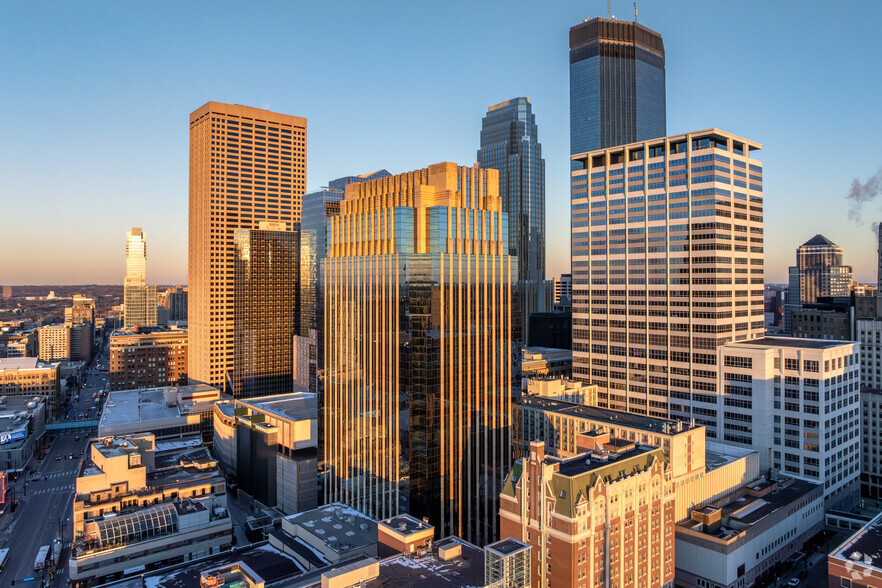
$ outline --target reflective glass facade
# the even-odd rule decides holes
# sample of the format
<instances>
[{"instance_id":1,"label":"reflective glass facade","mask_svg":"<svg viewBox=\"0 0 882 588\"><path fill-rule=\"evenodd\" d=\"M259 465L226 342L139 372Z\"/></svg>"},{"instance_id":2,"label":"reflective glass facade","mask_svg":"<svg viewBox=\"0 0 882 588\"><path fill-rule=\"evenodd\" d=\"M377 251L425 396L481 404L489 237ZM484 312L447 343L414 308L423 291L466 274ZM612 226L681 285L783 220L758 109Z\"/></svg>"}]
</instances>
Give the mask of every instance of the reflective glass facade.
<instances>
[{"instance_id":1,"label":"reflective glass facade","mask_svg":"<svg viewBox=\"0 0 882 588\"><path fill-rule=\"evenodd\" d=\"M665 72L665 59L663 43L659 34L636 23L595 18L570 28L570 153L574 154L666 136Z\"/></svg>"},{"instance_id":2,"label":"reflective glass facade","mask_svg":"<svg viewBox=\"0 0 882 588\"><path fill-rule=\"evenodd\" d=\"M512 364L512 301L518 261L508 253L509 221L498 196L497 172L442 163L418 171L347 187L340 215L328 220L328 251L325 260L325 342L327 365L325 388L326 463L331 471L324 500L345 502L374 518L386 518L404 512L429 519L442 536L457 535L482 546L496 537L498 522L498 495L511 458L510 431Z\"/></svg>"},{"instance_id":3,"label":"reflective glass facade","mask_svg":"<svg viewBox=\"0 0 882 588\"><path fill-rule=\"evenodd\" d=\"M233 368L227 377L228 391L238 398L288 393L292 391L293 367L293 337L297 331L299 290L299 256L298 251L299 231L248 229L236 229L234 233L235 260L234 265L234 357ZM272 229L284 228L284 224L262 223L261 227Z\"/></svg>"},{"instance_id":4,"label":"reflective glass facade","mask_svg":"<svg viewBox=\"0 0 882 588\"><path fill-rule=\"evenodd\" d=\"M476 154L480 167L499 170L499 190L503 208L509 219L509 254L518 259L518 314L520 333L514 336L524 342L528 341L529 315L549 309L552 301L544 300L545 260L545 164L538 139L538 129L528 98L520 97L491 106L482 122L480 150Z\"/></svg>"}]
</instances>

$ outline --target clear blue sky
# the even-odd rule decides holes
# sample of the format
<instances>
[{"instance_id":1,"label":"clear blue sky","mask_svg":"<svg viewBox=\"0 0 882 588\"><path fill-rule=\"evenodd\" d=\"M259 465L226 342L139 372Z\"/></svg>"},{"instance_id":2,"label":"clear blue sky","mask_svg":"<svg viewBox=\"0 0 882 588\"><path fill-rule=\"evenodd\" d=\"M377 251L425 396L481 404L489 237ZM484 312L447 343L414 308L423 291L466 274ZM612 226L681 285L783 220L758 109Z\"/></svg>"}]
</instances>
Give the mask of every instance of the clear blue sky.
<instances>
[{"instance_id":1,"label":"clear blue sky","mask_svg":"<svg viewBox=\"0 0 882 588\"><path fill-rule=\"evenodd\" d=\"M313 189L336 177L386 168L394 174L448 159L466 165L475 161L481 119L488 105L522 94L531 97L546 160L549 276L569 267L567 29L584 18L606 14L606 1L557 1L549 2L110 2L2 2L0 12L0 284L121 283L124 272L124 239L129 226L142 225L149 241L148 278L153 284L187 282L188 114L208 100L241 103L308 118L308 188ZM881 166L882 97L882 2L652 1L639 2L639 21L663 34L667 56L668 133L717 127L764 143L767 282L785 281L797 245L819 232L843 246L859 280L875 281L876 244L868 223L882 216L882 201L865 204L863 224L849 220L846 198L853 179L866 180ZM613 13L622 19L633 19L632 2L613 0Z\"/></svg>"}]
</instances>

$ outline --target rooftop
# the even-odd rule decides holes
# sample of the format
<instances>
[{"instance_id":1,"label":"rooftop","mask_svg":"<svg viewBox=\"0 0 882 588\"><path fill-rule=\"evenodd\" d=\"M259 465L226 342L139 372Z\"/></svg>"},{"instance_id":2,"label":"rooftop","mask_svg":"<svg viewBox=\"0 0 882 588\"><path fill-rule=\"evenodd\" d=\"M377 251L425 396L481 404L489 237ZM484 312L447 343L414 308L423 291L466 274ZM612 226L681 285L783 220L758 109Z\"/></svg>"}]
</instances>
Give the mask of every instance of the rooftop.
<instances>
[{"instance_id":1,"label":"rooftop","mask_svg":"<svg viewBox=\"0 0 882 588\"><path fill-rule=\"evenodd\" d=\"M338 553L345 553L364 546L377 543L377 523L367 516L356 510L340 503L332 503L312 510L284 517L291 523L300 526L323 543L330 549Z\"/></svg>"},{"instance_id":2,"label":"rooftop","mask_svg":"<svg viewBox=\"0 0 882 588\"><path fill-rule=\"evenodd\" d=\"M608 424L612 426L623 427L628 427L661 434L675 434L693 429L696 427L680 421L652 417L596 407L542 397L528 395L521 398L523 405L548 411Z\"/></svg>"},{"instance_id":3,"label":"rooftop","mask_svg":"<svg viewBox=\"0 0 882 588\"><path fill-rule=\"evenodd\" d=\"M19 441L24 441L27 435L27 427L31 417L38 411L40 406L45 405L45 398L41 396L8 396L0 395L0 445L5 445ZM11 434L22 431L16 435ZM9 449L10 445L4 448Z\"/></svg>"},{"instance_id":4,"label":"rooftop","mask_svg":"<svg viewBox=\"0 0 882 588\"><path fill-rule=\"evenodd\" d=\"M457 538L446 538L436 542L432 554L416 559L404 554L382 560L380 564L379 577L364 583L365 588L407 588L412 587L427 588L484 587L484 550ZM461 555L445 562L437 557L437 548L451 544L460 543L462 551Z\"/></svg>"},{"instance_id":5,"label":"rooftop","mask_svg":"<svg viewBox=\"0 0 882 588\"><path fill-rule=\"evenodd\" d=\"M311 393L298 392L295 393L238 400L237 403L250 408L255 411L267 413L286 420L296 421L313 419L317 418L318 405L316 395Z\"/></svg>"},{"instance_id":6,"label":"rooftop","mask_svg":"<svg viewBox=\"0 0 882 588\"><path fill-rule=\"evenodd\" d=\"M402 514L383 521L379 521L378 524L388 528L401 535L410 535L417 532L424 531L432 527L423 521L408 514Z\"/></svg>"},{"instance_id":7,"label":"rooftop","mask_svg":"<svg viewBox=\"0 0 882 588\"><path fill-rule=\"evenodd\" d=\"M882 514L879 514L852 536L832 553L830 557L851 562L862 567L871 568L882 571Z\"/></svg>"},{"instance_id":8,"label":"rooftop","mask_svg":"<svg viewBox=\"0 0 882 588\"><path fill-rule=\"evenodd\" d=\"M825 349L854 344L850 341L840 341L816 339L785 337L761 337L763 338L750 339L727 344L731 346L747 345L773 347L784 347L806 349Z\"/></svg>"},{"instance_id":9,"label":"rooftop","mask_svg":"<svg viewBox=\"0 0 882 588\"><path fill-rule=\"evenodd\" d=\"M99 429L104 428L169 419L181 418L188 414L209 411L211 407L221 396L217 388L202 384L190 386L176 386L110 391L99 422Z\"/></svg>"},{"instance_id":10,"label":"rooftop","mask_svg":"<svg viewBox=\"0 0 882 588\"><path fill-rule=\"evenodd\" d=\"M510 537L485 546L485 550L491 550L503 556L507 556L522 550L529 550L531 546L530 545L516 539Z\"/></svg>"},{"instance_id":11,"label":"rooftop","mask_svg":"<svg viewBox=\"0 0 882 588\"><path fill-rule=\"evenodd\" d=\"M754 450L736 447L737 446L728 445L711 441L706 441L705 446L705 466L707 472L717 469L750 454L755 452Z\"/></svg>"},{"instance_id":12,"label":"rooftop","mask_svg":"<svg viewBox=\"0 0 882 588\"><path fill-rule=\"evenodd\" d=\"M16 358L0 358L0 371L8 369L12 370L33 369L41 368L42 369L55 367L51 364L39 361L37 357L20 357Z\"/></svg>"},{"instance_id":13,"label":"rooftop","mask_svg":"<svg viewBox=\"0 0 882 588\"><path fill-rule=\"evenodd\" d=\"M816 234L816 235L804 243L803 242L803 246L835 246L837 245L824 236L820 234Z\"/></svg>"}]
</instances>

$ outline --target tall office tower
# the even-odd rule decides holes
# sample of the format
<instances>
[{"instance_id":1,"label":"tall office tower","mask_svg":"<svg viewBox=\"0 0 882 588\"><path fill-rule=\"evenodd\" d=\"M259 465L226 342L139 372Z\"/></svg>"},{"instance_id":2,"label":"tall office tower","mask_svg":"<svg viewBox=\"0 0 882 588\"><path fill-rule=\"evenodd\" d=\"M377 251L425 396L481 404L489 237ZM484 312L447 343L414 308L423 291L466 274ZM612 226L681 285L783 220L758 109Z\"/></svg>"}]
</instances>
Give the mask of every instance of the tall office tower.
<instances>
[{"instance_id":1,"label":"tall office tower","mask_svg":"<svg viewBox=\"0 0 882 588\"><path fill-rule=\"evenodd\" d=\"M442 536L457 535L481 546L497 537L498 494L511 457L509 425L512 387L512 299L517 273L517 259L508 254L508 219L498 194L498 171L443 162L420 170L347 186L339 215L328 219L325 267L325 460L331 475L325 487L325 502L343 501L374 518L386 519L405 509L417 517L427 517Z\"/></svg>"},{"instance_id":2,"label":"tall office tower","mask_svg":"<svg viewBox=\"0 0 882 588\"><path fill-rule=\"evenodd\" d=\"M192 383L205 383L218 387L224 386L226 373L233 368L234 309L233 290L235 254L234 231L239 228L257 229L260 221L278 221L292 227L300 223L300 207L306 179L306 119L244 106L209 102L190 114L189 242L188 321L190 356L189 378Z\"/></svg>"},{"instance_id":3,"label":"tall office tower","mask_svg":"<svg viewBox=\"0 0 882 588\"><path fill-rule=\"evenodd\" d=\"M664 45L660 34L634 22L593 18L572 27L569 34L570 60L570 153L575 154L666 136L665 67Z\"/></svg>"},{"instance_id":4,"label":"tall office tower","mask_svg":"<svg viewBox=\"0 0 882 588\"><path fill-rule=\"evenodd\" d=\"M843 248L822 235L818 234L797 248L797 265L793 267L798 278L796 284L798 292L798 298L794 296L793 301L802 304L818 302L818 297L837 296L850 296L852 281L852 267L843 264Z\"/></svg>"},{"instance_id":5,"label":"tall office tower","mask_svg":"<svg viewBox=\"0 0 882 588\"><path fill-rule=\"evenodd\" d=\"M234 234L235 255L233 308L234 354L233 368L228 375L228 390L235 398L243 398L292 393L293 365L293 345L299 317L298 301L299 297L299 230L289 231L286 223L261 221L256 229L235 229Z\"/></svg>"},{"instance_id":6,"label":"tall office tower","mask_svg":"<svg viewBox=\"0 0 882 588\"><path fill-rule=\"evenodd\" d=\"M499 190L503 208L509 219L509 254L518 258L518 310L521 342L528 342L529 315L551 309L552 302L546 299L543 285L545 278L545 164L538 139L538 130L529 99L520 97L492 105L483 119L477 161L482 168L491 168L499 171Z\"/></svg>"},{"instance_id":7,"label":"tall office tower","mask_svg":"<svg viewBox=\"0 0 882 588\"><path fill-rule=\"evenodd\" d=\"M89 323L89 340L88 353L91 358L91 346L94 341L95 335L95 304L94 299L78 294L74 294L72 301L72 307L65 307L65 325L71 325L85 323Z\"/></svg>"},{"instance_id":8,"label":"tall office tower","mask_svg":"<svg viewBox=\"0 0 882 588\"><path fill-rule=\"evenodd\" d=\"M132 227L127 234L126 245L126 274L124 284L124 302L125 306L124 327L141 326L153 326L157 324L156 305L156 287L147 285L146 280L146 264L147 252L146 237L140 227Z\"/></svg>"},{"instance_id":9,"label":"tall office tower","mask_svg":"<svg viewBox=\"0 0 882 588\"><path fill-rule=\"evenodd\" d=\"M762 164L750 155L762 145L714 128L571 156L576 168L572 173L573 375L599 385L599 406L665 418L690 419L693 412L684 401L716 390L716 349L723 344L763 335L763 229Z\"/></svg>"}]
</instances>

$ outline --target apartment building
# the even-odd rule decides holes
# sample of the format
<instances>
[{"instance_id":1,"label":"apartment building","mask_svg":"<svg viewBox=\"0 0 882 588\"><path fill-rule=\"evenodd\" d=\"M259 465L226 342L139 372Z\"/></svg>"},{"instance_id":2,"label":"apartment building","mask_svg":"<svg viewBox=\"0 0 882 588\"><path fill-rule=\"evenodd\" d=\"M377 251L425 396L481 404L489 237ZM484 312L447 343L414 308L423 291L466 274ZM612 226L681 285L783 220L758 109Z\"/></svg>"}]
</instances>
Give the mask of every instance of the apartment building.
<instances>
[{"instance_id":1,"label":"apartment building","mask_svg":"<svg viewBox=\"0 0 882 588\"><path fill-rule=\"evenodd\" d=\"M153 327L133 327L114 331L110 337L109 345L110 353L109 365L111 390L124 390L138 388L150 388L177 385L186 385L188 380L188 331L155 326Z\"/></svg>"},{"instance_id":2,"label":"apartment building","mask_svg":"<svg viewBox=\"0 0 882 588\"><path fill-rule=\"evenodd\" d=\"M0 358L0 395L13 396L45 396L49 415L55 415L58 409L60 390L60 366L42 362L34 356L27 358Z\"/></svg>"}]
</instances>

